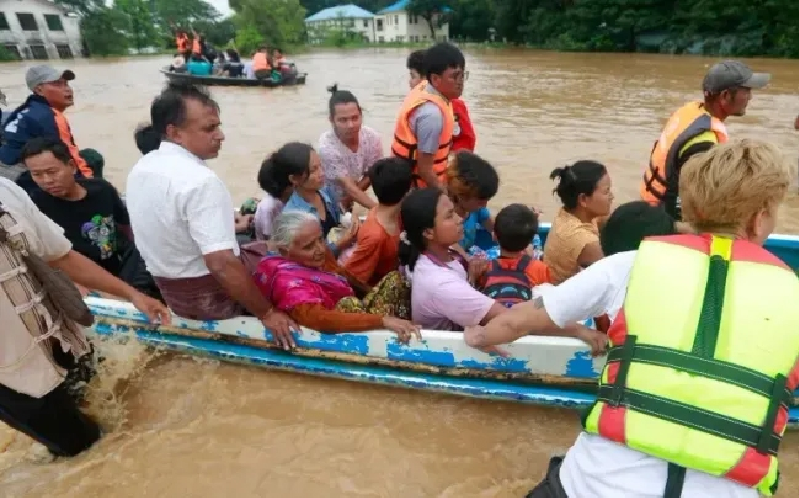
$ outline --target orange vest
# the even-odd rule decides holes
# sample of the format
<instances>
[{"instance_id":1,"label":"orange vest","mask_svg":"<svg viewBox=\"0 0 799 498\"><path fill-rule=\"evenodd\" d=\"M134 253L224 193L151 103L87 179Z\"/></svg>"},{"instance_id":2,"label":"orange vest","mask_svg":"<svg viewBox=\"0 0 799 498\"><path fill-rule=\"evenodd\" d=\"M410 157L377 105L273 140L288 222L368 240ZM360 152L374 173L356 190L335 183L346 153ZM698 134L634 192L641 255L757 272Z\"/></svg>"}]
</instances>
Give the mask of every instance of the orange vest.
<instances>
[{"instance_id":1,"label":"orange vest","mask_svg":"<svg viewBox=\"0 0 799 498\"><path fill-rule=\"evenodd\" d=\"M202 54L201 46L198 38L194 37L192 41L192 52L198 54Z\"/></svg>"},{"instance_id":2,"label":"orange vest","mask_svg":"<svg viewBox=\"0 0 799 498\"><path fill-rule=\"evenodd\" d=\"M679 152L689 140L704 132L713 131L719 143L724 143L729 139L724 123L707 112L701 102L690 102L679 109L669 118L659 138L655 143L651 153L649 166L646 171L640 189L641 199L655 206L666 204L667 211L677 205L679 173L676 169Z\"/></svg>"},{"instance_id":3,"label":"orange vest","mask_svg":"<svg viewBox=\"0 0 799 498\"><path fill-rule=\"evenodd\" d=\"M76 145L67 120L63 113L53 109L54 116L58 131L60 140L66 145L76 165L85 178L93 178L93 172L84 159L80 156L79 151Z\"/></svg>"},{"instance_id":4,"label":"orange vest","mask_svg":"<svg viewBox=\"0 0 799 498\"><path fill-rule=\"evenodd\" d=\"M417 139L410 126L410 118L412 114L418 107L427 102L432 102L439 108L443 116L443 127L439 139L439 146L434 156L433 171L442 185L446 183L446 175L448 163L448 157L451 149L454 126L454 117L451 104L441 96L431 93L426 90L428 83L424 81L408 93L403 103L396 122L393 142L390 150L394 156L406 159L413 163L415 185L422 188L425 184L418 175L416 160Z\"/></svg>"},{"instance_id":5,"label":"orange vest","mask_svg":"<svg viewBox=\"0 0 799 498\"><path fill-rule=\"evenodd\" d=\"M267 54L262 52L258 52L253 56L252 63L253 71L263 70L267 70L271 69L268 59Z\"/></svg>"},{"instance_id":6,"label":"orange vest","mask_svg":"<svg viewBox=\"0 0 799 498\"><path fill-rule=\"evenodd\" d=\"M176 44L178 51L182 53L186 51L188 47L188 39L187 35L183 34L176 37Z\"/></svg>"}]
</instances>

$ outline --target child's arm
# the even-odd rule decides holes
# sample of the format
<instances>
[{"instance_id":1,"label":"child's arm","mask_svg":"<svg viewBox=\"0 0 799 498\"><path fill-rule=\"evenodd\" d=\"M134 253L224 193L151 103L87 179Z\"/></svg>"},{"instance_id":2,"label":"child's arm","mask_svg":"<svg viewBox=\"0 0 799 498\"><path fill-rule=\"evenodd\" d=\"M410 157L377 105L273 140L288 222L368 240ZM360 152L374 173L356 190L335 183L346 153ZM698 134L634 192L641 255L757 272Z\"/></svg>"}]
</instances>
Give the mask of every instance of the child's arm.
<instances>
[{"instance_id":1,"label":"child's arm","mask_svg":"<svg viewBox=\"0 0 799 498\"><path fill-rule=\"evenodd\" d=\"M489 217L484 219L481 223L482 227L494 236L494 224L495 222L493 216L489 216Z\"/></svg>"}]
</instances>

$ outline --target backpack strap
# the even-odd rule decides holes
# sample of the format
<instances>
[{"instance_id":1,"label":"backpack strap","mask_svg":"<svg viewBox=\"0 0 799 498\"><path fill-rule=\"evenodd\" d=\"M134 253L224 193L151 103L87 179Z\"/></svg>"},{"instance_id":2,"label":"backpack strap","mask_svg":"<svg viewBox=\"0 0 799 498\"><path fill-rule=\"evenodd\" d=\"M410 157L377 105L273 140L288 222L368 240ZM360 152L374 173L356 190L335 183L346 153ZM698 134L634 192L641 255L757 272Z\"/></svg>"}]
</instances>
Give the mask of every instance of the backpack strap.
<instances>
[{"instance_id":1,"label":"backpack strap","mask_svg":"<svg viewBox=\"0 0 799 498\"><path fill-rule=\"evenodd\" d=\"M526 274L526 272L527 268L532 261L532 259L529 255L525 254L520 258L520 259L518 263L517 264L516 271Z\"/></svg>"}]
</instances>

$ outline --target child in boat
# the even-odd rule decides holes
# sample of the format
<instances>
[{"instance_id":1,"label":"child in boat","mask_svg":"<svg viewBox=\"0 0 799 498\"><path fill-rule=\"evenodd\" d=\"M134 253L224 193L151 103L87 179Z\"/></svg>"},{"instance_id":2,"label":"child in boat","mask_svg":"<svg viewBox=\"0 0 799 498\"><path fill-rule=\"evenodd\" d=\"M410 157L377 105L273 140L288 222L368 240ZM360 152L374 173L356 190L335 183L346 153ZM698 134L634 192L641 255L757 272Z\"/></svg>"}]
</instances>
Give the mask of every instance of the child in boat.
<instances>
[{"instance_id":1,"label":"child in boat","mask_svg":"<svg viewBox=\"0 0 799 498\"><path fill-rule=\"evenodd\" d=\"M581 160L571 165L554 169L549 177L558 180L558 184L554 191L560 199L563 205L553 222L544 247L543 261L550 267L555 283L560 283L603 257L598 232L598 219L609 215L613 199L611 188L611 181L605 166L595 161Z\"/></svg>"},{"instance_id":2,"label":"child in boat","mask_svg":"<svg viewBox=\"0 0 799 498\"><path fill-rule=\"evenodd\" d=\"M271 234L274 221L282 211L286 203L293 193L294 189L290 177L298 167L294 166L303 162L308 150L308 145L296 142L292 142L284 145L262 162L257 178L259 184L266 194L258 203L255 211L254 222L255 235L257 240L268 240Z\"/></svg>"},{"instance_id":3,"label":"child in boat","mask_svg":"<svg viewBox=\"0 0 799 498\"><path fill-rule=\"evenodd\" d=\"M506 311L506 307L472 287L467 274L475 275L487 261L475 257L468 265L465 259L452 249L463 236L462 220L456 211L456 207L447 195L434 186L413 191L403 200L400 213L405 236L400 249L400 264L407 267L406 275L411 284L411 315L413 322L425 328L440 330L462 330L467 326L483 323Z\"/></svg>"},{"instance_id":4,"label":"child in boat","mask_svg":"<svg viewBox=\"0 0 799 498\"><path fill-rule=\"evenodd\" d=\"M487 202L496 195L499 184L498 174L492 165L477 155L467 151L459 151L452 156L447 171L448 180L447 185L449 195L455 207L455 211L463 220L463 236L454 249L468 260L468 253L475 247L478 228L481 227L493 234L494 222L486 206Z\"/></svg>"},{"instance_id":5,"label":"child in boat","mask_svg":"<svg viewBox=\"0 0 799 498\"><path fill-rule=\"evenodd\" d=\"M358 231L355 249L347 259L344 266L352 274L361 281L374 285L390 272L399 269L398 249L400 240L400 204L411 189L413 180L411 167L403 160L393 157L379 160L374 164L368 174L378 205L370 210Z\"/></svg>"},{"instance_id":6,"label":"child in boat","mask_svg":"<svg viewBox=\"0 0 799 498\"><path fill-rule=\"evenodd\" d=\"M370 288L359 281L338 264L329 248L325 245L320 224L314 215L305 211L285 210L275 220L271 241L280 255L268 255L261 260L254 275L254 281L261 291L278 309L287 313L299 324L326 333L344 333L386 329L396 332L402 342L408 342L413 335L420 339L419 328L409 321L392 316L390 305L395 287L383 282L369 294ZM366 294L368 299L361 301L355 298L356 291L361 295ZM354 306L354 301L358 302L359 306Z\"/></svg>"},{"instance_id":7,"label":"child in boat","mask_svg":"<svg viewBox=\"0 0 799 498\"><path fill-rule=\"evenodd\" d=\"M533 288L538 285L551 282L551 274L546 264L531 257L527 250L530 242L538 231L538 217L533 210L522 204L510 204L501 210L497 215L494 227L495 234L500 247L500 257L489 262L487 270L477 278L478 287L483 293L507 307L517 303L531 299Z\"/></svg>"}]
</instances>

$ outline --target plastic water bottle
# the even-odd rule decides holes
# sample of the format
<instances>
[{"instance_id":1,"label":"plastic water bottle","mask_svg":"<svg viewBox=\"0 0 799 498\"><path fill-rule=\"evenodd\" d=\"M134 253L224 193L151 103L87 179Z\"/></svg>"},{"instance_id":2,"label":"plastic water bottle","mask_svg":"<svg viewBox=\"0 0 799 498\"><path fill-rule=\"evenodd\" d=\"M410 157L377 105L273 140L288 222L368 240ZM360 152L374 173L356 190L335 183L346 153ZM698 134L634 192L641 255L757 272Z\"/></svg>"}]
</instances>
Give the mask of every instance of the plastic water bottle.
<instances>
[{"instance_id":1,"label":"plastic water bottle","mask_svg":"<svg viewBox=\"0 0 799 498\"><path fill-rule=\"evenodd\" d=\"M543 258L543 249L540 237L537 233L533 238L534 258L539 260Z\"/></svg>"}]
</instances>

